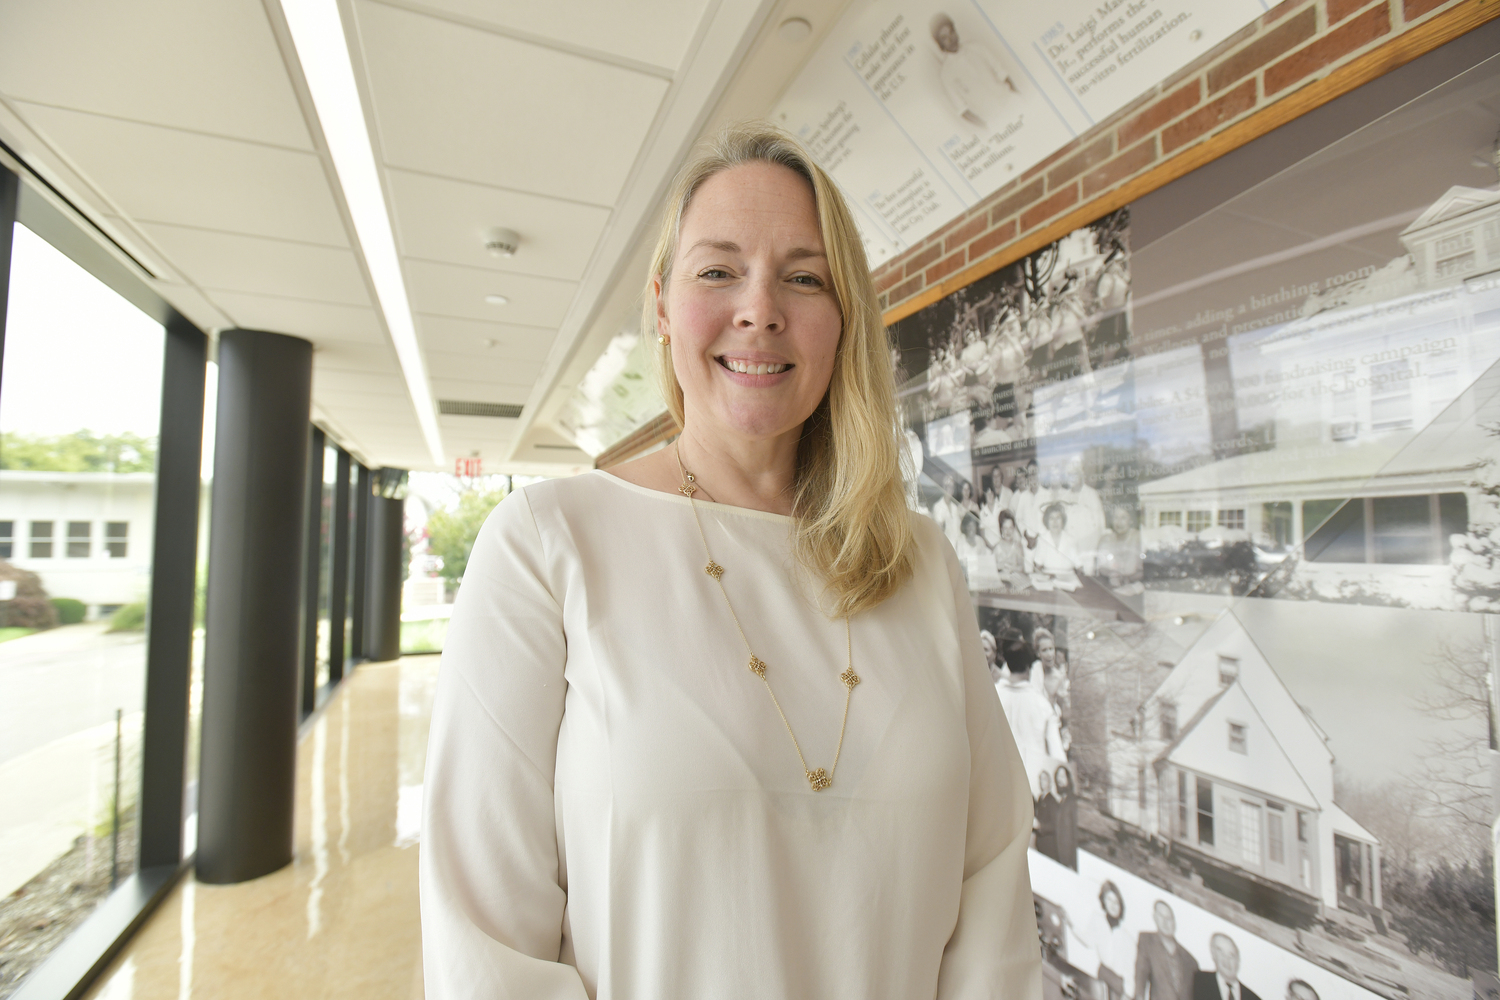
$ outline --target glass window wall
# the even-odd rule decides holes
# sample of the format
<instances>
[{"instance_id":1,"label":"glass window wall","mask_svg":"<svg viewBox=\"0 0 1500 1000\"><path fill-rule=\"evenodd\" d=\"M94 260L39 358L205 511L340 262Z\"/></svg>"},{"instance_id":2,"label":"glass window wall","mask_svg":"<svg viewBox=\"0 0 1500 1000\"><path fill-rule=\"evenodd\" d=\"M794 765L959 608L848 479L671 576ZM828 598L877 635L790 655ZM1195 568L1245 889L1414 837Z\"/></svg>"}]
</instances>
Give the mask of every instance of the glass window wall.
<instances>
[{"instance_id":1,"label":"glass window wall","mask_svg":"<svg viewBox=\"0 0 1500 1000\"><path fill-rule=\"evenodd\" d=\"M147 643L146 602L152 574L151 556L165 331L163 327L28 228L14 226L13 244L0 402L0 624L0 877L0 996L8 993L134 868Z\"/></svg>"}]
</instances>

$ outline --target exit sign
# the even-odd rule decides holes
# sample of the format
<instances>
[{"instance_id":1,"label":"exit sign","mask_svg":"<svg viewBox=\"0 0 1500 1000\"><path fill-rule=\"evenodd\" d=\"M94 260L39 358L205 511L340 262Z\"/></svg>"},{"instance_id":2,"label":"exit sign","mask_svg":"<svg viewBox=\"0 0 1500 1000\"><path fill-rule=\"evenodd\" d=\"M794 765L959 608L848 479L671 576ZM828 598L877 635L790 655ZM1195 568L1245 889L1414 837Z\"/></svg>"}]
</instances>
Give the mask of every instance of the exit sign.
<instances>
[{"instance_id":1,"label":"exit sign","mask_svg":"<svg viewBox=\"0 0 1500 1000\"><path fill-rule=\"evenodd\" d=\"M482 459L478 457L461 458L456 459L455 466L455 475L459 477L474 478L482 476Z\"/></svg>"}]
</instances>

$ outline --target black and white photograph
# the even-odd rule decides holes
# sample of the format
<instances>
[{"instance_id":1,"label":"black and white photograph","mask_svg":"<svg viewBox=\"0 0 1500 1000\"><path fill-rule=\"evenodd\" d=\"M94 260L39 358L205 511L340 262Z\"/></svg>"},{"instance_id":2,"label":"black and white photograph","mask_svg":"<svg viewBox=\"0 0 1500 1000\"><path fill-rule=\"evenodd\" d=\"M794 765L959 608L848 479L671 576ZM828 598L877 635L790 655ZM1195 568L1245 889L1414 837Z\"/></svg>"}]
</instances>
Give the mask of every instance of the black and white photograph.
<instances>
[{"instance_id":1,"label":"black and white photograph","mask_svg":"<svg viewBox=\"0 0 1500 1000\"><path fill-rule=\"evenodd\" d=\"M1144 998L1239 997L1471 997L1493 988L1496 951L1493 826L1496 815L1495 671L1500 648L1500 378L1500 243L1497 163L1457 155L1470 142L1472 85L1460 80L1373 124L1358 137L1362 157L1427 135L1430 170L1419 188L1371 171L1352 181L1339 144L1187 223L1164 224L1162 202L1124 208L968 285L892 326L910 465L909 501L944 529L968 583L997 696L1017 742L1034 802L1031 871L1050 997ZM1279 253L1247 258L1243 246L1295 229L1316 203L1321 228Z\"/></svg>"}]
</instances>

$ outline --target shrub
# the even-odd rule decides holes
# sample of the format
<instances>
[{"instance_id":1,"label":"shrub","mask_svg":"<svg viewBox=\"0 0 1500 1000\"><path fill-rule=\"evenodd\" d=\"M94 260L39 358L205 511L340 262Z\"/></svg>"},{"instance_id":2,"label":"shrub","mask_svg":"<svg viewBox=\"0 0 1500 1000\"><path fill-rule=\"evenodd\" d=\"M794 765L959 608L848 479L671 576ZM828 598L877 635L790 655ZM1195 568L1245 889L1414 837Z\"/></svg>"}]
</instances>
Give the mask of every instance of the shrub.
<instances>
[{"instance_id":1,"label":"shrub","mask_svg":"<svg viewBox=\"0 0 1500 1000\"><path fill-rule=\"evenodd\" d=\"M0 627L44 629L58 625L58 612L49 599L38 575L18 568L4 560L0 560L0 580L15 580L17 587L15 596L11 601L0 602Z\"/></svg>"},{"instance_id":2,"label":"shrub","mask_svg":"<svg viewBox=\"0 0 1500 1000\"><path fill-rule=\"evenodd\" d=\"M122 606L112 615L108 632L141 631L145 629L146 621L146 606L144 602L136 602Z\"/></svg>"},{"instance_id":3,"label":"shrub","mask_svg":"<svg viewBox=\"0 0 1500 1000\"><path fill-rule=\"evenodd\" d=\"M51 602L57 612L59 624L64 625L77 624L83 622L86 616L86 605L79 600L68 598L52 598Z\"/></svg>"}]
</instances>

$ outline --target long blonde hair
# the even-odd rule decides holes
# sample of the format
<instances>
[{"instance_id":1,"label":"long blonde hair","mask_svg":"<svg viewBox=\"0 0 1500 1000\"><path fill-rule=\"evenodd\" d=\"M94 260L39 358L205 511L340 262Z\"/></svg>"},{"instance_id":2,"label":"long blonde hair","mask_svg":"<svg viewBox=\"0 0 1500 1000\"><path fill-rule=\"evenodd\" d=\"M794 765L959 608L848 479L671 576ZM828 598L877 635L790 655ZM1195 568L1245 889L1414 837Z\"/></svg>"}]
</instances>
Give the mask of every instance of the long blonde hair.
<instances>
[{"instance_id":1,"label":"long blonde hair","mask_svg":"<svg viewBox=\"0 0 1500 1000\"><path fill-rule=\"evenodd\" d=\"M655 340L656 303L651 284L659 278L664 296L684 215L699 186L719 172L753 162L779 163L805 178L811 187L843 323L828 392L802 427L793 490L794 548L800 561L824 581L837 617L871 609L893 594L911 575L913 538L902 483L894 379L888 343L859 233L847 206L831 179L790 135L766 122L748 122L726 127L696 152L680 171L671 189L647 280L642 329ZM685 424L683 392L674 371L669 346L656 352L662 392L679 427Z\"/></svg>"}]
</instances>

